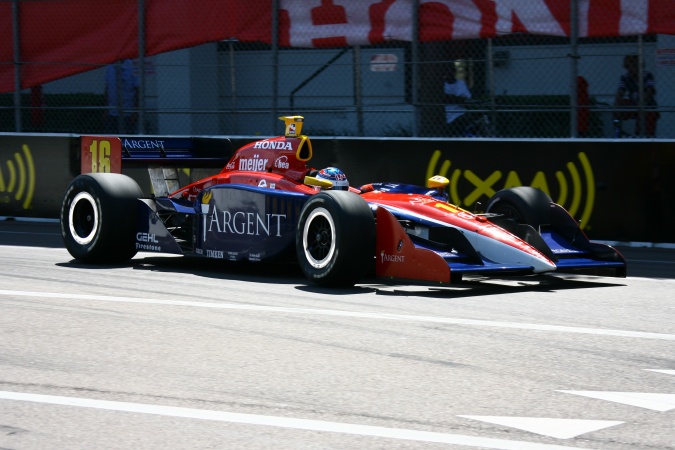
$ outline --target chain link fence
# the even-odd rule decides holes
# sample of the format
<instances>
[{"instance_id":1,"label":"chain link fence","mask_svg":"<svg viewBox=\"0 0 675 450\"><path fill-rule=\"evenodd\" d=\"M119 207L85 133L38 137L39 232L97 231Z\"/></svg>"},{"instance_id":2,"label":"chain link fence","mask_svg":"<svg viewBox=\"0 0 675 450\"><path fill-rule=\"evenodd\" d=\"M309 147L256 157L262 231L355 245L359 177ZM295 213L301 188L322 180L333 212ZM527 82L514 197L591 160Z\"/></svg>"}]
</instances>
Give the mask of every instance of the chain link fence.
<instances>
[{"instance_id":1,"label":"chain link fence","mask_svg":"<svg viewBox=\"0 0 675 450\"><path fill-rule=\"evenodd\" d=\"M586 137L590 138L675 137L673 106L675 102L675 37L666 34L571 38L521 33L486 38L431 41L416 38L407 41L391 39L376 45L333 45L326 48L287 47L281 38L264 42L244 42L234 38L106 65L90 65L80 73L24 89L0 94L0 131L46 133L200 135L274 135L281 132L279 115L300 114L306 117L305 133L316 136L547 138ZM339 24L347 20L339 2L307 2L324 7L313 23ZM273 18L284 18L284 0L278 5ZM280 34L273 22L269 35ZM89 63L79 60L69 62L80 67ZM30 63L48 65L54 61L34 61ZM20 61L0 61L15 67ZM170 31L173 23L162 23Z\"/></svg>"}]
</instances>

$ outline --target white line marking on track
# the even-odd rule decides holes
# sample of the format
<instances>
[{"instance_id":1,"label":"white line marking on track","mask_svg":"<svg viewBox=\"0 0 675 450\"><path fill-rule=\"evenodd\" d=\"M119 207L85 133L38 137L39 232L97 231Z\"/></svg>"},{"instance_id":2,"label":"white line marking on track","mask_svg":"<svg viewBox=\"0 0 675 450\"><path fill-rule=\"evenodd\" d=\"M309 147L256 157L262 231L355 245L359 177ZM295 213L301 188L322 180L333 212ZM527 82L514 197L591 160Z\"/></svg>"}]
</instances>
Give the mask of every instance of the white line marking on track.
<instances>
[{"instance_id":1,"label":"white line marking on track","mask_svg":"<svg viewBox=\"0 0 675 450\"><path fill-rule=\"evenodd\" d=\"M670 370L652 369L643 369L643 370L655 372L667 374L671 375L675 375L675 370Z\"/></svg>"},{"instance_id":2,"label":"white line marking on track","mask_svg":"<svg viewBox=\"0 0 675 450\"><path fill-rule=\"evenodd\" d=\"M479 416L468 415L461 415L461 417L496 424L519 429L546 436L562 439L568 439L584 434L624 423L620 421L590 420L544 418L522 417Z\"/></svg>"},{"instance_id":3,"label":"white line marking on track","mask_svg":"<svg viewBox=\"0 0 675 450\"><path fill-rule=\"evenodd\" d=\"M655 278L639 277L635 277L627 276L632 280L637 280L645 282L660 283L658 284L669 283L667 284L675 283L675 279L669 278Z\"/></svg>"},{"instance_id":4,"label":"white line marking on track","mask_svg":"<svg viewBox=\"0 0 675 450\"><path fill-rule=\"evenodd\" d=\"M675 394L650 393L628 392L583 391L574 391L560 390L560 392L614 402L643 408L663 412L675 409Z\"/></svg>"},{"instance_id":5,"label":"white line marking on track","mask_svg":"<svg viewBox=\"0 0 675 450\"><path fill-rule=\"evenodd\" d=\"M349 311L305 308L278 307L254 305L200 302L196 301L165 300L94 295L39 292L8 290L0 290L0 296L49 298L126 303L166 305L249 311L260 311L274 313L296 314L355 318L409 322L422 322L455 325L487 327L556 332L634 338L675 341L675 335L648 332L563 326L509 322L426 316L389 314Z\"/></svg>"},{"instance_id":6,"label":"white line marking on track","mask_svg":"<svg viewBox=\"0 0 675 450\"><path fill-rule=\"evenodd\" d=\"M577 449L577 447L560 446L518 441L413 430L304 419L227 412L155 405L89 399L14 392L0 391L0 399L89 408L195 419L306 430L415 441L441 443L494 449L517 450L538 450Z\"/></svg>"}]
</instances>

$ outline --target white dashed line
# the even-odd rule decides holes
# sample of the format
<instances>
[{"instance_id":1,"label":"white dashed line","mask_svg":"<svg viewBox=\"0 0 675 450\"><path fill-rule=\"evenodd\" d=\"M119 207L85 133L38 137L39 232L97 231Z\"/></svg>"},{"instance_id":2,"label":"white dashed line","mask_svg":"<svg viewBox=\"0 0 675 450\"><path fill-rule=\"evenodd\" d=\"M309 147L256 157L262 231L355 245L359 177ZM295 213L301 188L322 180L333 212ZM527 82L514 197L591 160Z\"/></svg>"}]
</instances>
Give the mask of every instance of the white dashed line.
<instances>
[{"instance_id":1,"label":"white dashed line","mask_svg":"<svg viewBox=\"0 0 675 450\"><path fill-rule=\"evenodd\" d=\"M568 439L594 431L622 424L622 421L592 420L521 417L483 416L461 415L460 417L511 427L542 435L560 439Z\"/></svg>"},{"instance_id":2,"label":"white dashed line","mask_svg":"<svg viewBox=\"0 0 675 450\"><path fill-rule=\"evenodd\" d=\"M175 417L216 421L232 423L326 432L414 441L439 443L496 449L513 450L535 450L578 449L574 447L542 444L537 443L432 432L324 421L217 411L155 405L89 399L14 392L0 391L0 399L88 408Z\"/></svg>"},{"instance_id":3,"label":"white dashed line","mask_svg":"<svg viewBox=\"0 0 675 450\"><path fill-rule=\"evenodd\" d=\"M629 392L582 391L576 391L560 390L559 392L582 396L629 405L662 412L669 411L675 409L675 394L651 393Z\"/></svg>"}]
</instances>

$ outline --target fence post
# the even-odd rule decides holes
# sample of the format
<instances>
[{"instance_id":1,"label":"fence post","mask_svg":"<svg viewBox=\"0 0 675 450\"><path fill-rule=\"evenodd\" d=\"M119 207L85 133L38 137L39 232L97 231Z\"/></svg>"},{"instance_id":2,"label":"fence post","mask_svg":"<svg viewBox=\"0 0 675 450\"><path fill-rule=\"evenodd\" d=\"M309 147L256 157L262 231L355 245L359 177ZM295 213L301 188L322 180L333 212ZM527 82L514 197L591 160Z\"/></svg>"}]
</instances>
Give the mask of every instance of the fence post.
<instances>
[{"instance_id":1,"label":"fence post","mask_svg":"<svg viewBox=\"0 0 675 450\"><path fill-rule=\"evenodd\" d=\"M414 0L411 2L412 12L412 41L411 58L412 70L411 91L412 89L411 97L413 112L412 135L414 137L419 137L419 120L420 114L418 102L419 67L419 0Z\"/></svg>"},{"instance_id":2,"label":"fence post","mask_svg":"<svg viewBox=\"0 0 675 450\"><path fill-rule=\"evenodd\" d=\"M363 109L362 74L361 59L361 45L355 45L352 47L353 65L354 98L356 113L356 117L358 134L359 138L364 136Z\"/></svg>"},{"instance_id":3,"label":"fence post","mask_svg":"<svg viewBox=\"0 0 675 450\"><path fill-rule=\"evenodd\" d=\"M13 48L14 70L14 92L13 96L14 104L15 132L22 132L21 103L21 68L19 16L19 0L14 0L12 3L12 15L13 37Z\"/></svg>"},{"instance_id":4,"label":"fence post","mask_svg":"<svg viewBox=\"0 0 675 450\"><path fill-rule=\"evenodd\" d=\"M272 104L273 112L272 135L277 135L276 130L278 127L278 116L279 76L279 0L273 0L272 23L272 34L271 38L272 44L272 78Z\"/></svg>"},{"instance_id":5,"label":"fence post","mask_svg":"<svg viewBox=\"0 0 675 450\"><path fill-rule=\"evenodd\" d=\"M638 111L639 131L638 136L641 137L646 135L645 131L647 125L645 121L646 117L645 108L644 75L644 58L643 37L641 33L638 36L638 107L639 107Z\"/></svg>"},{"instance_id":6,"label":"fence post","mask_svg":"<svg viewBox=\"0 0 675 450\"><path fill-rule=\"evenodd\" d=\"M570 60L571 73L570 82L570 137L574 138L578 137L578 115L579 117L577 92L578 88L577 80L578 74L578 36L579 32L578 25L578 0L570 0L570 22L571 26L570 31Z\"/></svg>"},{"instance_id":7,"label":"fence post","mask_svg":"<svg viewBox=\"0 0 675 450\"><path fill-rule=\"evenodd\" d=\"M231 102L231 118L233 125L233 130L234 134L239 134L237 107L237 95L236 62L234 45L237 40L236 38L230 38L227 40L228 44L229 61L230 71L230 90L232 99Z\"/></svg>"},{"instance_id":8,"label":"fence post","mask_svg":"<svg viewBox=\"0 0 675 450\"><path fill-rule=\"evenodd\" d=\"M145 17L145 0L138 0L138 19L139 59L138 57L139 77L138 108L138 134L145 134L145 92L146 88L145 65L145 48L146 38Z\"/></svg>"},{"instance_id":9,"label":"fence post","mask_svg":"<svg viewBox=\"0 0 675 450\"><path fill-rule=\"evenodd\" d=\"M496 130L497 116L496 99L495 95L494 80L494 59L493 44L493 40L491 37L487 39L487 50L486 61L488 73L489 92L490 102L490 119L491 125L493 130Z\"/></svg>"}]
</instances>

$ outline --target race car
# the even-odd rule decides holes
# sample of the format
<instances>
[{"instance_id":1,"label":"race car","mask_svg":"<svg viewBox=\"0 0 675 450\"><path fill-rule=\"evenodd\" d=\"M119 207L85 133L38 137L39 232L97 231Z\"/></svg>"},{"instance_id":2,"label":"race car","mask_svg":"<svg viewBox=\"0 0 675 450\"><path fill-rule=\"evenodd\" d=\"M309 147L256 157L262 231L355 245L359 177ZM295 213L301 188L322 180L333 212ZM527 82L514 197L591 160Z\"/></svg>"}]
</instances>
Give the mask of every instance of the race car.
<instances>
[{"instance_id":1,"label":"race car","mask_svg":"<svg viewBox=\"0 0 675 450\"><path fill-rule=\"evenodd\" d=\"M146 196L134 179L119 173L82 173L71 182L64 195L60 219L63 239L68 252L80 262L99 264L121 263L134 257L139 251L176 254L233 261L296 261L309 281L320 286L350 287L371 273L382 280L440 284L460 282L467 275L490 276L529 275L559 272L626 277L626 261L616 249L604 244L591 242L569 213L540 190L525 185L498 191L490 200L484 213L470 212L448 202L446 177L434 176L423 186L378 181L358 187L350 186L346 176L339 168L312 169L308 164L314 154L310 139L302 134L303 116L284 116L285 135L251 142L236 150L220 172L162 194L161 177L152 176L155 195Z\"/></svg>"}]
</instances>

